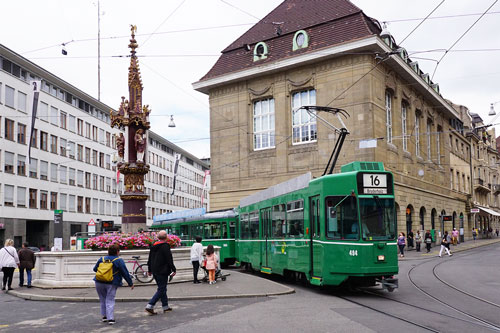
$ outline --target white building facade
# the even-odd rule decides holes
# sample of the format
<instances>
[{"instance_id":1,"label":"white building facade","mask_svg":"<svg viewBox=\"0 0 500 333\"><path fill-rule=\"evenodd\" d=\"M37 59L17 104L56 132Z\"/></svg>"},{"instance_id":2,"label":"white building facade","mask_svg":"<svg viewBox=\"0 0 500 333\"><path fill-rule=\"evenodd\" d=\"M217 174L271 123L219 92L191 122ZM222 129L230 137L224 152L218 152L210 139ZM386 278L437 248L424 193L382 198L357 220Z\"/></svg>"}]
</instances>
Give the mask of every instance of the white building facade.
<instances>
[{"instance_id":1,"label":"white building facade","mask_svg":"<svg viewBox=\"0 0 500 333\"><path fill-rule=\"evenodd\" d=\"M115 226L121 225L122 203L120 197L123 179L118 180L113 160L116 153L115 136L120 130L110 127L109 112L111 108L0 44L0 248L6 238L13 238L17 247L26 241L34 246L51 248L54 236L54 210L63 210L63 249L69 248L69 237L78 232L87 232L89 221L94 220L99 231L100 221L113 221ZM149 136L148 157L151 168L145 183L150 199L147 203L147 223L151 225L153 215L171 211L201 207L204 177L207 164L150 131ZM35 80L41 80L42 84L39 96L37 118L34 127L30 163L26 162L33 101L31 83ZM176 191L172 194L173 176L176 154L180 154ZM204 197L203 204L208 208L208 199Z\"/></svg>"}]
</instances>

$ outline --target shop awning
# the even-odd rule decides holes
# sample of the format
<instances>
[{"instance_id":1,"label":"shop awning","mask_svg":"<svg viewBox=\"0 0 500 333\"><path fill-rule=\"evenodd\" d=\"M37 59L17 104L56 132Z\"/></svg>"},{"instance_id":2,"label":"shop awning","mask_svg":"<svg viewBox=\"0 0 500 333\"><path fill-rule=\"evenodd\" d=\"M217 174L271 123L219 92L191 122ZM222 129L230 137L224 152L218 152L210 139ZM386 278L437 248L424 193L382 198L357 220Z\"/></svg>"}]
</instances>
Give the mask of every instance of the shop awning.
<instances>
[{"instance_id":1,"label":"shop awning","mask_svg":"<svg viewBox=\"0 0 500 333\"><path fill-rule=\"evenodd\" d=\"M497 212L491 209L482 207L480 206L478 206L476 207L483 211L494 216L500 216L500 213Z\"/></svg>"}]
</instances>

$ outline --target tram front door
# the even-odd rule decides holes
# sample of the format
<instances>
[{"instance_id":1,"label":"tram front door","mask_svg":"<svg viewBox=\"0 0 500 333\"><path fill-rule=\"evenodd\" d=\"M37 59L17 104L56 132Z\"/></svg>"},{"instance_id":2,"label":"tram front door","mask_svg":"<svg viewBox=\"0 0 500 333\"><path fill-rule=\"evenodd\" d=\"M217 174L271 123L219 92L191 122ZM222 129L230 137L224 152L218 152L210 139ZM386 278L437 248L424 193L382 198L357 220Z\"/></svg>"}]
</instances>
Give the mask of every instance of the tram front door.
<instances>
[{"instance_id":1,"label":"tram front door","mask_svg":"<svg viewBox=\"0 0 500 333\"><path fill-rule=\"evenodd\" d=\"M262 222L262 232L261 253L261 266L267 269L271 267L268 266L271 264L270 259L271 251L270 253L271 240L270 242L271 236L271 208L265 208L260 210L260 218ZM270 270L261 270L266 273L270 273Z\"/></svg>"},{"instance_id":2,"label":"tram front door","mask_svg":"<svg viewBox=\"0 0 500 333\"><path fill-rule=\"evenodd\" d=\"M319 242L321 233L320 208L320 196L309 197L309 220L310 248L310 272L311 278L316 277L322 277L322 268L321 264L322 260L323 245Z\"/></svg>"}]
</instances>

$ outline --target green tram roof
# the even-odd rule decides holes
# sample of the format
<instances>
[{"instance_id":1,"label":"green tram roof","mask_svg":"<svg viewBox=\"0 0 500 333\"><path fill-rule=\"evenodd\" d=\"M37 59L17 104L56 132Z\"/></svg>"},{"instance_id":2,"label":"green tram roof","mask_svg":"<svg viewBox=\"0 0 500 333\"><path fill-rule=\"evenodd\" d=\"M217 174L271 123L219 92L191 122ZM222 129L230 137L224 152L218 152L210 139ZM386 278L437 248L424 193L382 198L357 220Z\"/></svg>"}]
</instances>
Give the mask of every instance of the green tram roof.
<instances>
[{"instance_id":1,"label":"green tram roof","mask_svg":"<svg viewBox=\"0 0 500 333\"><path fill-rule=\"evenodd\" d=\"M188 222L203 221L210 220L225 219L232 218L238 216L238 213L233 209L224 211L210 212L202 215L191 217L160 221L155 221L151 227L156 227L164 225L178 224Z\"/></svg>"},{"instance_id":2,"label":"green tram roof","mask_svg":"<svg viewBox=\"0 0 500 333\"><path fill-rule=\"evenodd\" d=\"M245 207L267 199L273 198L278 196L298 190L308 187L313 175L309 171L308 173L281 183L275 185L251 195L243 198L240 201L240 207Z\"/></svg>"},{"instance_id":3,"label":"green tram roof","mask_svg":"<svg viewBox=\"0 0 500 333\"><path fill-rule=\"evenodd\" d=\"M312 180L312 176L311 171L307 173L284 182L280 183L241 199L239 204L240 208L246 207L261 201L273 198L302 189L307 188ZM341 166L341 170L340 174L350 172L368 171L372 172L375 171L385 171L385 169L382 162L359 161L355 161ZM333 174L320 177L315 179L316 180L326 177L331 177L339 174Z\"/></svg>"}]
</instances>

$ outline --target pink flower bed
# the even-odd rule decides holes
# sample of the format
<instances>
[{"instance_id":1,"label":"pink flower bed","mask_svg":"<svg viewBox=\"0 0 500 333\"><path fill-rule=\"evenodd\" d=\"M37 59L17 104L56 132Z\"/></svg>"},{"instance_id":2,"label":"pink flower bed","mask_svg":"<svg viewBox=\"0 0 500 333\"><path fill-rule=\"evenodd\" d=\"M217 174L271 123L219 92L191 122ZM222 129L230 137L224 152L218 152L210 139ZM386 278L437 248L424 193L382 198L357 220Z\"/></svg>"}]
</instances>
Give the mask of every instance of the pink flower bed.
<instances>
[{"instance_id":1,"label":"pink flower bed","mask_svg":"<svg viewBox=\"0 0 500 333\"><path fill-rule=\"evenodd\" d=\"M156 232L146 232L131 234L123 234L114 232L112 233L105 233L105 234L90 238L85 241L85 249L102 250L108 249L111 245L116 244L120 245L120 249L147 249L158 240ZM169 234L167 237L167 243L173 248L180 246L181 241L178 236Z\"/></svg>"}]
</instances>

